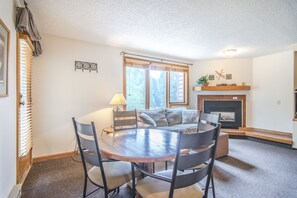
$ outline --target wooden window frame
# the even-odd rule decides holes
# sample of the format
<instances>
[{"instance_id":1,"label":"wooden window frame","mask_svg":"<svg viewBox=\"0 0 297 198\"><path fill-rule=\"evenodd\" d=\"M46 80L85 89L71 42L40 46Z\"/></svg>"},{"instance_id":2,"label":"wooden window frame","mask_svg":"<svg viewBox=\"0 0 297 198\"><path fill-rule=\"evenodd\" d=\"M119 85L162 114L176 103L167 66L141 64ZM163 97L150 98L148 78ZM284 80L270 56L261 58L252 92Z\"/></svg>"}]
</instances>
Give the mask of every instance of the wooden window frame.
<instances>
[{"instance_id":1,"label":"wooden window frame","mask_svg":"<svg viewBox=\"0 0 297 198\"><path fill-rule=\"evenodd\" d=\"M166 73L166 106L167 108L173 106L188 106L189 104L189 68L185 66L177 65L166 63L152 61L148 60L129 57L124 56L123 59L123 93L126 98L127 98L126 93L127 95L126 84L127 86L126 68L129 67L141 68L145 69L145 96L146 94L145 101L145 108L148 109L150 108L150 70L158 70L165 71ZM170 102L170 68L173 67L175 72L183 72L184 74L184 102ZM137 65L138 64L148 65L147 66L133 66L133 63L127 63L126 60L133 62ZM155 67L155 69L149 69L152 67ZM124 109L126 109L126 105L125 104Z\"/></svg>"}]
</instances>

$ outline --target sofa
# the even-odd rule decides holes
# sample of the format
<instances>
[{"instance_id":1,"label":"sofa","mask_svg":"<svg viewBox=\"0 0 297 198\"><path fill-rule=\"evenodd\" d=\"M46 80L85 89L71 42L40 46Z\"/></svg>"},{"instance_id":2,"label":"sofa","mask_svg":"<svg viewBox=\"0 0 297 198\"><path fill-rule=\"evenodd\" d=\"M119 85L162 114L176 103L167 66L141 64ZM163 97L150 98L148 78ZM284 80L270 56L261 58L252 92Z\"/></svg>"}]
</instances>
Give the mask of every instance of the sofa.
<instances>
[{"instance_id":1,"label":"sofa","mask_svg":"<svg viewBox=\"0 0 297 198\"><path fill-rule=\"evenodd\" d=\"M137 110L138 128L153 128L167 130L175 132L184 131L182 132L189 133L196 132L198 123L199 113L197 110L189 110L184 107L177 108L170 108L150 110L144 109L146 110ZM219 158L228 155L229 149L229 137L227 133L221 132L219 136L216 154L216 158Z\"/></svg>"}]
</instances>

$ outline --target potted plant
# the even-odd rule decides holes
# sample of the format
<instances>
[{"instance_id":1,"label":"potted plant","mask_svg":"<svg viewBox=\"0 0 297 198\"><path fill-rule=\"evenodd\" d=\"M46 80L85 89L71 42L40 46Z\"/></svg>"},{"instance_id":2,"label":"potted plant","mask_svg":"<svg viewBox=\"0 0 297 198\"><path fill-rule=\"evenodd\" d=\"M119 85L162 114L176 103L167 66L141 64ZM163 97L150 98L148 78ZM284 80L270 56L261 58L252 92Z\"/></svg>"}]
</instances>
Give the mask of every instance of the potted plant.
<instances>
[{"instance_id":1,"label":"potted plant","mask_svg":"<svg viewBox=\"0 0 297 198\"><path fill-rule=\"evenodd\" d=\"M196 81L197 85L202 86L206 86L210 83L208 82L209 80L208 75L206 75L201 77Z\"/></svg>"}]
</instances>

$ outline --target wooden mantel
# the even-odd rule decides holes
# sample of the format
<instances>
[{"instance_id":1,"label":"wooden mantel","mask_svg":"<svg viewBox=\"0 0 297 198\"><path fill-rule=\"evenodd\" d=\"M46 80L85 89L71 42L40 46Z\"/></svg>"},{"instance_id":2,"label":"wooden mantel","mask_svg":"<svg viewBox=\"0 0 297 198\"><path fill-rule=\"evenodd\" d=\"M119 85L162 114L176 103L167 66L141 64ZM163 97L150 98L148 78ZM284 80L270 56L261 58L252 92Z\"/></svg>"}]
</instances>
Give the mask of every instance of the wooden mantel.
<instances>
[{"instance_id":1,"label":"wooden mantel","mask_svg":"<svg viewBox=\"0 0 297 198\"><path fill-rule=\"evenodd\" d=\"M249 86L203 86L199 87L193 87L193 91L222 91L239 90L249 90L252 88Z\"/></svg>"}]
</instances>

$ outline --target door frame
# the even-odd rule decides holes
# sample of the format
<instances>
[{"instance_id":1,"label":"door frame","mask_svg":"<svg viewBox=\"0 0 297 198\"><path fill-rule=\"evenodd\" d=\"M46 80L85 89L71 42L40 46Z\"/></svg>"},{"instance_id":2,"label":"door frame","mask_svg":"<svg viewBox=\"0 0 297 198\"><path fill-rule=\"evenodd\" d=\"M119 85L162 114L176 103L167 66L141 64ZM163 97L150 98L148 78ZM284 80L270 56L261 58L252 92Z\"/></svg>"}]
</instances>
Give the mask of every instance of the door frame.
<instances>
[{"instance_id":1,"label":"door frame","mask_svg":"<svg viewBox=\"0 0 297 198\"><path fill-rule=\"evenodd\" d=\"M27 41L28 45L30 46L33 51L34 47L28 35L26 34L18 33L17 31L16 38L16 182L17 184L24 183L25 180L31 168L33 163L32 152L32 147L29 152L26 156L22 157L19 157L19 115L20 97L19 91L20 85L19 87L20 78L19 76L20 72L19 67L20 61L19 57L20 49L20 44L19 39L23 39ZM22 161L27 161L25 160L30 160L29 165L29 167L21 167L27 164L22 164ZM20 172L20 168L24 168L24 170L22 174Z\"/></svg>"}]
</instances>

